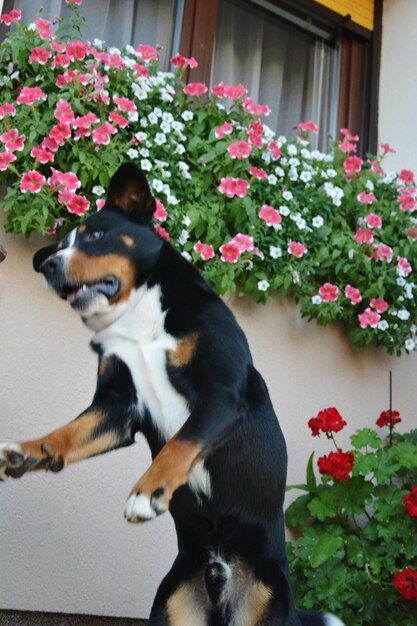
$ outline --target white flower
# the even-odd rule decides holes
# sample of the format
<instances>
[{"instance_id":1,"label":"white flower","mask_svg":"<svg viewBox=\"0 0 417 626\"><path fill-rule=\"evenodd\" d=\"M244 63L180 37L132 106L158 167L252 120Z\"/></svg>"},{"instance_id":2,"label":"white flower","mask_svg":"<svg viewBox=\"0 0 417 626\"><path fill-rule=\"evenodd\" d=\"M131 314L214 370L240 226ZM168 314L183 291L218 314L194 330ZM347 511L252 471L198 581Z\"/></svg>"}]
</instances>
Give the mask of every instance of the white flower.
<instances>
[{"instance_id":1,"label":"white flower","mask_svg":"<svg viewBox=\"0 0 417 626\"><path fill-rule=\"evenodd\" d=\"M149 149L145 147L141 147L139 151L140 155L145 158L148 158L150 154Z\"/></svg>"},{"instance_id":2,"label":"white flower","mask_svg":"<svg viewBox=\"0 0 417 626\"><path fill-rule=\"evenodd\" d=\"M313 304L317 305L322 303L322 298L319 294L315 294L317 295L312 296L311 300L312 304Z\"/></svg>"},{"instance_id":3,"label":"white flower","mask_svg":"<svg viewBox=\"0 0 417 626\"><path fill-rule=\"evenodd\" d=\"M180 234L178 239L178 243L182 245L183 245L186 243L189 238L189 232L185 229L183 229Z\"/></svg>"},{"instance_id":4,"label":"white flower","mask_svg":"<svg viewBox=\"0 0 417 626\"><path fill-rule=\"evenodd\" d=\"M285 171L280 166L276 166L275 169L275 174L279 177L281 178L285 176Z\"/></svg>"},{"instance_id":5,"label":"white flower","mask_svg":"<svg viewBox=\"0 0 417 626\"><path fill-rule=\"evenodd\" d=\"M142 127L146 128L148 125L148 120L146 118L142 118L140 121L140 123L141 127Z\"/></svg>"},{"instance_id":6,"label":"white flower","mask_svg":"<svg viewBox=\"0 0 417 626\"><path fill-rule=\"evenodd\" d=\"M138 54L133 46L129 44L128 43L125 47L126 52L131 55L134 56L135 56Z\"/></svg>"},{"instance_id":7,"label":"white flower","mask_svg":"<svg viewBox=\"0 0 417 626\"><path fill-rule=\"evenodd\" d=\"M103 46L105 42L104 41L97 38L96 37L93 41L93 45L94 47L99 49ZM29 25L32 26L32 25L33 24Z\"/></svg>"},{"instance_id":8,"label":"white flower","mask_svg":"<svg viewBox=\"0 0 417 626\"><path fill-rule=\"evenodd\" d=\"M406 281L404 277L400 275L396 280L396 284L401 287L404 287L406 285ZM398 271L398 268L397 269Z\"/></svg>"},{"instance_id":9,"label":"white flower","mask_svg":"<svg viewBox=\"0 0 417 626\"><path fill-rule=\"evenodd\" d=\"M182 251L181 253L181 257L182 255L187 261L191 262L192 260L192 258L190 254L186 251Z\"/></svg>"},{"instance_id":10,"label":"white flower","mask_svg":"<svg viewBox=\"0 0 417 626\"><path fill-rule=\"evenodd\" d=\"M320 228L324 224L324 220L322 216L318 215L319 216L315 216L312 221L312 225L316 228Z\"/></svg>"},{"instance_id":11,"label":"white flower","mask_svg":"<svg viewBox=\"0 0 417 626\"><path fill-rule=\"evenodd\" d=\"M312 176L311 172L305 171L301 172L300 177L301 180L306 183L311 181L312 180Z\"/></svg>"},{"instance_id":12,"label":"white flower","mask_svg":"<svg viewBox=\"0 0 417 626\"><path fill-rule=\"evenodd\" d=\"M164 145L162 144L166 143L166 136L164 133L160 132L161 133L156 133L155 138L155 143L158 145Z\"/></svg>"},{"instance_id":13,"label":"white flower","mask_svg":"<svg viewBox=\"0 0 417 626\"><path fill-rule=\"evenodd\" d=\"M287 149L290 156L294 156L298 153L298 149L297 148L294 144L290 144Z\"/></svg>"},{"instance_id":14,"label":"white flower","mask_svg":"<svg viewBox=\"0 0 417 626\"><path fill-rule=\"evenodd\" d=\"M404 344L407 351L411 351L415 349L416 345L415 341L411 338L408 338L405 342L405 344Z\"/></svg>"},{"instance_id":15,"label":"white flower","mask_svg":"<svg viewBox=\"0 0 417 626\"><path fill-rule=\"evenodd\" d=\"M152 112L148 115L148 119L151 124L156 124L158 123L158 119L157 115L153 112Z\"/></svg>"},{"instance_id":16,"label":"white flower","mask_svg":"<svg viewBox=\"0 0 417 626\"><path fill-rule=\"evenodd\" d=\"M155 191L160 192L162 191L164 186L161 180L157 179L156 179L152 181L152 186Z\"/></svg>"},{"instance_id":17,"label":"white flower","mask_svg":"<svg viewBox=\"0 0 417 626\"><path fill-rule=\"evenodd\" d=\"M109 47L108 49L108 53L111 55L119 55L121 54L121 50L119 48L115 47Z\"/></svg>"},{"instance_id":18,"label":"white flower","mask_svg":"<svg viewBox=\"0 0 417 626\"><path fill-rule=\"evenodd\" d=\"M181 144L177 144L176 148L175 149L176 152L181 155L184 154L185 150L185 147Z\"/></svg>"},{"instance_id":19,"label":"white flower","mask_svg":"<svg viewBox=\"0 0 417 626\"><path fill-rule=\"evenodd\" d=\"M289 159L289 165L292 167L298 167L296 166L300 165L300 160L298 159L299 158L293 157Z\"/></svg>"},{"instance_id":20,"label":"white flower","mask_svg":"<svg viewBox=\"0 0 417 626\"><path fill-rule=\"evenodd\" d=\"M135 138L140 142L142 142L146 140L147 138L147 133L143 132L144 131L140 131L134 134Z\"/></svg>"},{"instance_id":21,"label":"white flower","mask_svg":"<svg viewBox=\"0 0 417 626\"><path fill-rule=\"evenodd\" d=\"M269 174L267 178L268 182L272 185L275 185L277 182L277 177L273 174Z\"/></svg>"},{"instance_id":22,"label":"white flower","mask_svg":"<svg viewBox=\"0 0 417 626\"><path fill-rule=\"evenodd\" d=\"M139 154L138 150L131 148L130 148L126 151L126 155L130 157L128 158L134 159L138 157L139 155Z\"/></svg>"},{"instance_id":23,"label":"white flower","mask_svg":"<svg viewBox=\"0 0 417 626\"><path fill-rule=\"evenodd\" d=\"M328 168L326 171L326 173L329 178L333 178L337 176L337 174L336 170L332 168Z\"/></svg>"},{"instance_id":24,"label":"white flower","mask_svg":"<svg viewBox=\"0 0 417 626\"><path fill-rule=\"evenodd\" d=\"M370 192L374 191L375 187L373 182L371 180L367 180L365 186Z\"/></svg>"},{"instance_id":25,"label":"white flower","mask_svg":"<svg viewBox=\"0 0 417 626\"><path fill-rule=\"evenodd\" d=\"M296 168L292 167L291 167L289 171L289 179L292 181L297 181L298 179L298 173Z\"/></svg>"},{"instance_id":26,"label":"white flower","mask_svg":"<svg viewBox=\"0 0 417 626\"><path fill-rule=\"evenodd\" d=\"M184 216L182 220L182 224L186 226L186 227L190 226L191 222L191 220L187 214L186 216Z\"/></svg>"},{"instance_id":27,"label":"white flower","mask_svg":"<svg viewBox=\"0 0 417 626\"><path fill-rule=\"evenodd\" d=\"M281 146L287 143L287 138L284 136L280 136L279 135L278 140L279 147L283 147Z\"/></svg>"},{"instance_id":28,"label":"white flower","mask_svg":"<svg viewBox=\"0 0 417 626\"><path fill-rule=\"evenodd\" d=\"M293 195L291 191L285 190L282 195L285 200L289 201L293 199Z\"/></svg>"},{"instance_id":29,"label":"white flower","mask_svg":"<svg viewBox=\"0 0 417 626\"><path fill-rule=\"evenodd\" d=\"M390 184L395 180L397 176L396 172L387 172L379 181L385 184Z\"/></svg>"},{"instance_id":30,"label":"white flower","mask_svg":"<svg viewBox=\"0 0 417 626\"><path fill-rule=\"evenodd\" d=\"M132 89L136 98L139 100L143 100L147 99L148 95L148 93L146 89L134 83L132 86Z\"/></svg>"},{"instance_id":31,"label":"white flower","mask_svg":"<svg viewBox=\"0 0 417 626\"><path fill-rule=\"evenodd\" d=\"M311 157L311 152L305 148L304 147L301 151L301 154L303 158L309 160Z\"/></svg>"},{"instance_id":32,"label":"white flower","mask_svg":"<svg viewBox=\"0 0 417 626\"><path fill-rule=\"evenodd\" d=\"M145 171L150 171L152 170L152 166L151 162L147 159L142 159L141 162L141 169Z\"/></svg>"},{"instance_id":33,"label":"white flower","mask_svg":"<svg viewBox=\"0 0 417 626\"><path fill-rule=\"evenodd\" d=\"M139 115L137 111L128 111L127 115L130 122L134 122L138 121L139 117Z\"/></svg>"},{"instance_id":34,"label":"white flower","mask_svg":"<svg viewBox=\"0 0 417 626\"><path fill-rule=\"evenodd\" d=\"M260 282L259 280L257 285L259 290L262 291L267 291L270 286L270 283L266 280L261 280Z\"/></svg>"},{"instance_id":35,"label":"white flower","mask_svg":"<svg viewBox=\"0 0 417 626\"><path fill-rule=\"evenodd\" d=\"M162 121L160 128L163 133L169 133L171 129L171 124L165 121Z\"/></svg>"},{"instance_id":36,"label":"white flower","mask_svg":"<svg viewBox=\"0 0 417 626\"><path fill-rule=\"evenodd\" d=\"M194 115L192 111L187 111L189 110L185 111L184 111L181 116L184 121L190 121L193 119Z\"/></svg>"},{"instance_id":37,"label":"white flower","mask_svg":"<svg viewBox=\"0 0 417 626\"><path fill-rule=\"evenodd\" d=\"M397 315L399 319L404 320L404 321L409 319L410 315L410 314L406 309L403 309L399 310Z\"/></svg>"},{"instance_id":38,"label":"white flower","mask_svg":"<svg viewBox=\"0 0 417 626\"><path fill-rule=\"evenodd\" d=\"M287 216L291 213L290 212L289 208L285 205L281 205L279 208L279 211L282 216Z\"/></svg>"},{"instance_id":39,"label":"white flower","mask_svg":"<svg viewBox=\"0 0 417 626\"><path fill-rule=\"evenodd\" d=\"M98 196L102 195L106 192L105 191L104 187L100 186L94 186L92 189L92 193Z\"/></svg>"},{"instance_id":40,"label":"white flower","mask_svg":"<svg viewBox=\"0 0 417 626\"><path fill-rule=\"evenodd\" d=\"M278 258L280 258L282 255L282 250L280 247L271 245L269 249L270 256L275 259Z\"/></svg>"}]
</instances>

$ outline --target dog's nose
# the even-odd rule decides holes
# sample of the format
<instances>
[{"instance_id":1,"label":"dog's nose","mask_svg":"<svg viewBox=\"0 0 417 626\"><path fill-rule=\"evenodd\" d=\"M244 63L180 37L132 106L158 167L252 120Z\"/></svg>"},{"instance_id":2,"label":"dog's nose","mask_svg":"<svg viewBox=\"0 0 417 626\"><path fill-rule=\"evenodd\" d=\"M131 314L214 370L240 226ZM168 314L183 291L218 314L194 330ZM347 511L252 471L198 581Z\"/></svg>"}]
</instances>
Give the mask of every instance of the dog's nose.
<instances>
[{"instance_id":1,"label":"dog's nose","mask_svg":"<svg viewBox=\"0 0 417 626\"><path fill-rule=\"evenodd\" d=\"M45 260L42 264L40 268L41 272L46 276L50 276L56 272L61 268L62 264L62 258L58 256L51 256Z\"/></svg>"}]
</instances>

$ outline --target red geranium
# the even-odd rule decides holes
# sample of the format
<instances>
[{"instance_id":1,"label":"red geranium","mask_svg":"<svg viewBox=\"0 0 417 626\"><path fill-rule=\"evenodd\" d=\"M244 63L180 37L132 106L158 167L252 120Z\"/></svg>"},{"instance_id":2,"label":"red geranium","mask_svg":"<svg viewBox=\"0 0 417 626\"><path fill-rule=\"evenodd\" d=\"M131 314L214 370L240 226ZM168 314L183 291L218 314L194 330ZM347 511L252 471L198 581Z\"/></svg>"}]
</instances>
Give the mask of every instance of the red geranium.
<instances>
[{"instance_id":1,"label":"red geranium","mask_svg":"<svg viewBox=\"0 0 417 626\"><path fill-rule=\"evenodd\" d=\"M344 453L340 448L337 452L332 452L327 456L320 457L318 460L318 467L321 474L327 474L339 481L346 481L349 477L349 473L352 471L354 463L354 454L351 452Z\"/></svg>"},{"instance_id":2,"label":"red geranium","mask_svg":"<svg viewBox=\"0 0 417 626\"><path fill-rule=\"evenodd\" d=\"M396 573L394 577L393 584L399 591L400 595L404 598L408 600L414 599L417 600L417 571L410 567L405 570L401 572Z\"/></svg>"},{"instance_id":3,"label":"red geranium","mask_svg":"<svg viewBox=\"0 0 417 626\"><path fill-rule=\"evenodd\" d=\"M389 426L390 424L390 410L386 410L386 411L381 412L380 417L376 420L376 424L380 427ZM392 424L394 425L400 422L401 422L400 413L397 411L392 411Z\"/></svg>"},{"instance_id":4,"label":"red geranium","mask_svg":"<svg viewBox=\"0 0 417 626\"><path fill-rule=\"evenodd\" d=\"M313 436L319 436L321 431L326 433L333 432L339 432L346 425L346 421L342 417L336 408L332 407L319 411L318 416L311 418L308 422L308 426L311 428Z\"/></svg>"},{"instance_id":5,"label":"red geranium","mask_svg":"<svg viewBox=\"0 0 417 626\"><path fill-rule=\"evenodd\" d=\"M405 507L408 513L412 517L417 517L417 485L414 485L411 492L412 493L403 495L402 498L405 504Z\"/></svg>"}]
</instances>

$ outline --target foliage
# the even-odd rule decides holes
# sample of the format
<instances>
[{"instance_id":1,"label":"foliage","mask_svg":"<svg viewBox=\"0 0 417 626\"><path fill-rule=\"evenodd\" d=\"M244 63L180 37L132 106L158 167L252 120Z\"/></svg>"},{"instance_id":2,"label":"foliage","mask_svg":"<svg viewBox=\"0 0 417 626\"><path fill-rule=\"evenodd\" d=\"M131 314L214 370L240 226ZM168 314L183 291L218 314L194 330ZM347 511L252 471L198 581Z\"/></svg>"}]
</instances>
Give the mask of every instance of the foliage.
<instances>
[{"instance_id":1,"label":"foliage","mask_svg":"<svg viewBox=\"0 0 417 626\"><path fill-rule=\"evenodd\" d=\"M154 195L159 200L156 229L199 267L218 292L252 296L257 302L266 302L271 296L291 294L301 306L301 314L323 325L340 319L357 349L382 344L391 353L416 349L417 309L413 276L417 262L414 177L411 171L384 174L380 163L391 147L384 145L380 154L364 161L355 155L358 138L342 128L342 140L332 143L327 154L313 149L308 137L318 129L312 122L300 123L294 140L278 137L260 120L270 109L252 102L243 86L217 85L210 89L202 83L183 83L184 74L197 65L195 59L178 56L172 59L173 72L158 72L158 50L150 46L127 47L121 50L79 40L82 21L76 2L70 2L73 16L69 22L60 21L54 34L50 23L40 18L28 26L20 26L19 10L1 18L13 26L0 48L0 64L7 69L0 81L0 180L8 186L3 205L8 217L7 231L29 235L33 231L64 234L102 204L109 178L123 160L133 159L148 175Z\"/></svg>"},{"instance_id":2,"label":"foliage","mask_svg":"<svg viewBox=\"0 0 417 626\"><path fill-rule=\"evenodd\" d=\"M297 541L287 544L293 584L298 605L305 608L321 607L337 615L350 626L379 626L384 623L399 626L412 626L417 620L417 429L402 435L394 432L395 423L401 421L397 412L384 411L377 422L381 428L389 428L388 440L383 439L374 429L362 428L351 437L352 451L345 453L337 447L334 434L347 423L336 421L336 429L327 416L337 410L332 408L321 412L309 422L314 436L323 432L336 445L336 451L317 460L322 479L318 482L314 469L314 452L308 462L306 484L292 487L304 491L286 510L286 520L289 527L298 533ZM353 463L348 467L345 457L352 454Z\"/></svg>"}]
</instances>

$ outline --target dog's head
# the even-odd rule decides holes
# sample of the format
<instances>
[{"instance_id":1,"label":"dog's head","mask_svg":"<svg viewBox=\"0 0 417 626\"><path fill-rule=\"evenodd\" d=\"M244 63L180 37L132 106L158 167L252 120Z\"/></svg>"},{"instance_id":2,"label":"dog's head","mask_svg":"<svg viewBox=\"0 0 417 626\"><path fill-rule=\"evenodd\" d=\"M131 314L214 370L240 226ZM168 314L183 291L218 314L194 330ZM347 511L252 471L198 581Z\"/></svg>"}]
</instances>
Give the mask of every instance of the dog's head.
<instances>
[{"instance_id":1,"label":"dog's head","mask_svg":"<svg viewBox=\"0 0 417 626\"><path fill-rule=\"evenodd\" d=\"M34 269L43 274L47 282L60 297L68 301L73 309L77 310L88 325L96 329L102 328L115 319L122 313L133 291L144 282L157 261L163 242L152 227L152 217L155 210L155 201L150 191L145 175L134 164L126 163L120 167L110 181L106 202L102 210L93 214L58 243L41 249L34 256Z\"/></svg>"}]
</instances>

